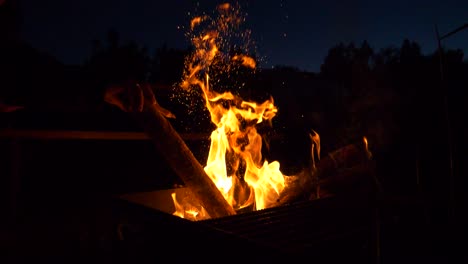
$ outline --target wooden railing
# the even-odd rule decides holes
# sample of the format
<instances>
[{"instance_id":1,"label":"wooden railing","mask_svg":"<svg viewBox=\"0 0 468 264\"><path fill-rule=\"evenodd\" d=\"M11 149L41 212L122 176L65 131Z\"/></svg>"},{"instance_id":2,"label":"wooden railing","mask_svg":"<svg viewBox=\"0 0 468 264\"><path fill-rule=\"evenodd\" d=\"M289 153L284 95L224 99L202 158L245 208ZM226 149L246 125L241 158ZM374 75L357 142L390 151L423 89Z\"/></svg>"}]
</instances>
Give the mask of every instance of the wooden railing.
<instances>
[{"instance_id":1,"label":"wooden railing","mask_svg":"<svg viewBox=\"0 0 468 264\"><path fill-rule=\"evenodd\" d=\"M0 130L0 139L36 139L59 140L130 140L149 140L150 138L144 132L126 132L104 131L87 131L65 130L27 130L9 129ZM205 140L209 139L210 135L206 133L189 133L183 134L182 132L181 137L185 140Z\"/></svg>"},{"instance_id":2,"label":"wooden railing","mask_svg":"<svg viewBox=\"0 0 468 264\"><path fill-rule=\"evenodd\" d=\"M88 131L66 130L30 130L8 129L0 130L0 139L14 139L18 140L25 139L70 140L148 140L150 139L145 132L127 132L105 131ZM183 140L209 140L210 136L210 133L179 133ZM283 136L279 134L274 134L271 139L281 139Z\"/></svg>"}]
</instances>

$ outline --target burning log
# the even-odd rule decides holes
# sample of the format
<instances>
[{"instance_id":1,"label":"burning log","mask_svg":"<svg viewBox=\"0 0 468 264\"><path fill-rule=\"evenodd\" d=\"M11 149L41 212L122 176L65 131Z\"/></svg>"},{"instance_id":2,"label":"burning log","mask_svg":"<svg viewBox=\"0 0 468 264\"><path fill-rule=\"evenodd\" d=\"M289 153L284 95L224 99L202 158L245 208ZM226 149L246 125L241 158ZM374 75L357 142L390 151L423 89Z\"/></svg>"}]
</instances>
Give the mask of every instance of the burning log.
<instances>
[{"instance_id":1,"label":"burning log","mask_svg":"<svg viewBox=\"0 0 468 264\"><path fill-rule=\"evenodd\" d=\"M125 88L121 87L110 88L105 95L105 101L109 103L117 106L124 111L132 114L136 120L140 123L155 145L157 149L162 155L173 170L184 182L205 209L212 219L236 214L235 210L228 203L211 179L208 176L201 165L180 136L166 118L174 118L173 114L159 105L156 100L154 94L148 85L136 85L136 87Z\"/></svg>"},{"instance_id":2,"label":"burning log","mask_svg":"<svg viewBox=\"0 0 468 264\"><path fill-rule=\"evenodd\" d=\"M278 200L278 205L284 205L299 200L316 199L330 194L335 192L342 187L360 181L364 177L369 176L373 168L371 162L371 154L367 148L367 140L364 138L363 142L348 145L332 152L327 155L315 164L314 162L307 168L297 175L288 177L288 186L283 192L281 196Z\"/></svg>"}]
</instances>

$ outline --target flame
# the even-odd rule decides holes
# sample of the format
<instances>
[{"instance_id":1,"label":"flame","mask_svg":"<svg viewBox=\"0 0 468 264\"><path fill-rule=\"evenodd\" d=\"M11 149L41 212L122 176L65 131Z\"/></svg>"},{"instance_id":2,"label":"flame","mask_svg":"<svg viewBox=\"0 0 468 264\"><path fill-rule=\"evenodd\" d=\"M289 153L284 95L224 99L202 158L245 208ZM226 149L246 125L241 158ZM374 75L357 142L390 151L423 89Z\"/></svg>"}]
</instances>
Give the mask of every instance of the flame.
<instances>
[{"instance_id":1,"label":"flame","mask_svg":"<svg viewBox=\"0 0 468 264\"><path fill-rule=\"evenodd\" d=\"M174 203L175 211L173 215L183 218L196 221L197 220L209 219L209 215L203 207L192 204L190 201L185 200L179 201L177 197L175 192L171 193L172 198Z\"/></svg>"},{"instance_id":2,"label":"flame","mask_svg":"<svg viewBox=\"0 0 468 264\"><path fill-rule=\"evenodd\" d=\"M372 157L372 152L369 150L367 137L364 136L363 139L364 146L368 157L370 160Z\"/></svg>"},{"instance_id":3,"label":"flame","mask_svg":"<svg viewBox=\"0 0 468 264\"><path fill-rule=\"evenodd\" d=\"M227 10L232 6L228 3L225 3L218 5L218 10Z\"/></svg>"},{"instance_id":4,"label":"flame","mask_svg":"<svg viewBox=\"0 0 468 264\"><path fill-rule=\"evenodd\" d=\"M312 142L311 147L311 148L312 168L315 169L316 168L315 163L315 151L317 154L317 159L320 160L320 137L318 133L313 130L309 134L309 136Z\"/></svg>"},{"instance_id":5,"label":"flame","mask_svg":"<svg viewBox=\"0 0 468 264\"><path fill-rule=\"evenodd\" d=\"M198 17L192 20L191 41L194 47L194 51L186 60L184 74L180 86L186 91L199 88L202 92L205 105L216 128L211 134L211 142L208 157L204 169L228 202L236 209L252 206L257 210L263 209L271 206L275 203L286 184L284 175L280 172L280 163L276 161L269 162L262 158L262 138L257 132L256 125L265 122L270 122L278 110L272 97L262 103L246 101L231 92L218 93L212 88L210 78L210 74L217 70L226 71L232 70L232 62L241 62L242 66L254 69L256 65L255 60L250 56L242 54L230 55L222 50L226 47L228 38L243 19L239 17L239 13L229 4L221 4L217 9L220 14L216 20L212 20L211 26L197 34L193 32L193 28L202 20ZM185 206L177 204L175 215L186 217L187 213L180 210L186 210ZM219 61L224 62L226 67L218 67ZM174 203L178 202L173 195Z\"/></svg>"},{"instance_id":6,"label":"flame","mask_svg":"<svg viewBox=\"0 0 468 264\"><path fill-rule=\"evenodd\" d=\"M234 61L241 61L242 65L251 68L256 68L256 61L252 58L248 56L244 55L236 55L231 59Z\"/></svg>"},{"instance_id":7,"label":"flame","mask_svg":"<svg viewBox=\"0 0 468 264\"><path fill-rule=\"evenodd\" d=\"M203 18L201 17L196 17L192 19L191 22L191 29L192 31L195 27L195 26L199 25L202 21Z\"/></svg>"},{"instance_id":8,"label":"flame","mask_svg":"<svg viewBox=\"0 0 468 264\"><path fill-rule=\"evenodd\" d=\"M176 198L176 194L174 193L172 193L171 196L174 202L175 209L175 213L174 211L173 215L178 216L182 218L184 218L185 212L184 207L178 202Z\"/></svg>"}]
</instances>

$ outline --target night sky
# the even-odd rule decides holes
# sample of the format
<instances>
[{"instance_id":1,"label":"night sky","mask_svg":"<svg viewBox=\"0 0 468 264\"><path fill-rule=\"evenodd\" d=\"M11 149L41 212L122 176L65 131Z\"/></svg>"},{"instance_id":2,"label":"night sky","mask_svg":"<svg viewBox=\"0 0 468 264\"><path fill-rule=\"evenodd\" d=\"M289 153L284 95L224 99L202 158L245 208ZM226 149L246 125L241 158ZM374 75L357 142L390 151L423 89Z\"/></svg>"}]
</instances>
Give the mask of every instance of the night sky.
<instances>
[{"instance_id":1,"label":"night sky","mask_svg":"<svg viewBox=\"0 0 468 264\"><path fill-rule=\"evenodd\" d=\"M271 67L275 65L286 65L309 71L319 71L322 62L329 48L341 42L347 43L353 40L357 45L366 39L375 51L383 47L395 46L399 47L405 38L418 42L425 54L433 52L437 46L434 25L437 24L442 35L468 23L468 1L447 0L443 1L428 0L420 1L397 0L391 1L335 0L327 1L245 0L239 2L244 12L248 14L246 24L252 31L258 54L265 59L260 67ZM168 47L185 48L189 45L183 27L188 25L192 16L206 10L210 14L217 4L226 1L188 1L172 0L168 1L146 0L68 0L19 0L22 19L21 30L23 38L35 48L52 54L65 64L80 64L91 54L92 39L104 40L109 29L114 29L119 32L123 43L132 40L152 51L166 43ZM462 48L468 54L468 30L464 30L445 40L443 45L448 48Z\"/></svg>"}]
</instances>

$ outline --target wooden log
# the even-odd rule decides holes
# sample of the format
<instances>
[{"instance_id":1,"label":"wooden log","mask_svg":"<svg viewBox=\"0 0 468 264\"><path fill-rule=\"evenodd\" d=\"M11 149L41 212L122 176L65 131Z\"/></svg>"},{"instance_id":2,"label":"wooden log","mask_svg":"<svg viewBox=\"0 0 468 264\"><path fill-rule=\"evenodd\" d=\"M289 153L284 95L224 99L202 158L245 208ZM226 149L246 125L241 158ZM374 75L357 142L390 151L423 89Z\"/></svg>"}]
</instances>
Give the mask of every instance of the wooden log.
<instances>
[{"instance_id":1,"label":"wooden log","mask_svg":"<svg viewBox=\"0 0 468 264\"><path fill-rule=\"evenodd\" d=\"M367 148L365 141L354 143L355 144L350 144L335 151L331 152L323 158L318 162L317 167L318 178L323 179L336 174L337 171L341 169L350 168L360 164L366 163L371 159L371 155Z\"/></svg>"},{"instance_id":2,"label":"wooden log","mask_svg":"<svg viewBox=\"0 0 468 264\"><path fill-rule=\"evenodd\" d=\"M138 84L132 92L130 98L137 98L132 100L137 105L124 105L122 98L122 92L127 92L125 89L115 88L108 91L104 100L119 107L123 110L131 113L143 128L165 160L191 191L212 218L217 218L236 214L235 210L228 203L216 186L206 173L201 165L166 117L174 117L170 112L164 109L158 104L150 87L145 85L140 86Z\"/></svg>"},{"instance_id":3,"label":"wooden log","mask_svg":"<svg viewBox=\"0 0 468 264\"><path fill-rule=\"evenodd\" d=\"M370 176L373 171L373 166L369 163L363 163L354 166L350 168L344 168L338 171L332 176L319 180L321 190L322 189L327 189L331 190L339 187L351 185L356 182L362 180L363 176L364 177Z\"/></svg>"},{"instance_id":4,"label":"wooden log","mask_svg":"<svg viewBox=\"0 0 468 264\"><path fill-rule=\"evenodd\" d=\"M281 193L275 205L276 206L280 206L288 204L296 201L307 200L313 191L314 192L317 185L313 182L312 177L307 168L298 174L293 176L285 176L286 187Z\"/></svg>"},{"instance_id":5,"label":"wooden log","mask_svg":"<svg viewBox=\"0 0 468 264\"><path fill-rule=\"evenodd\" d=\"M361 186L369 186L365 184L373 184L374 170L374 166L373 162L366 162L354 166L350 168L346 168L338 170L335 174L323 179L320 179L317 191L310 193L309 200L335 195L343 194L351 192L359 191Z\"/></svg>"},{"instance_id":6,"label":"wooden log","mask_svg":"<svg viewBox=\"0 0 468 264\"><path fill-rule=\"evenodd\" d=\"M344 186L349 183L357 181L369 175L373 168L370 162L371 155L367 148L365 141L348 145L330 153L317 162L315 168L306 168L297 175L288 177L288 184L278 200L278 205L283 205L300 200L315 199L334 192L340 187Z\"/></svg>"}]
</instances>

